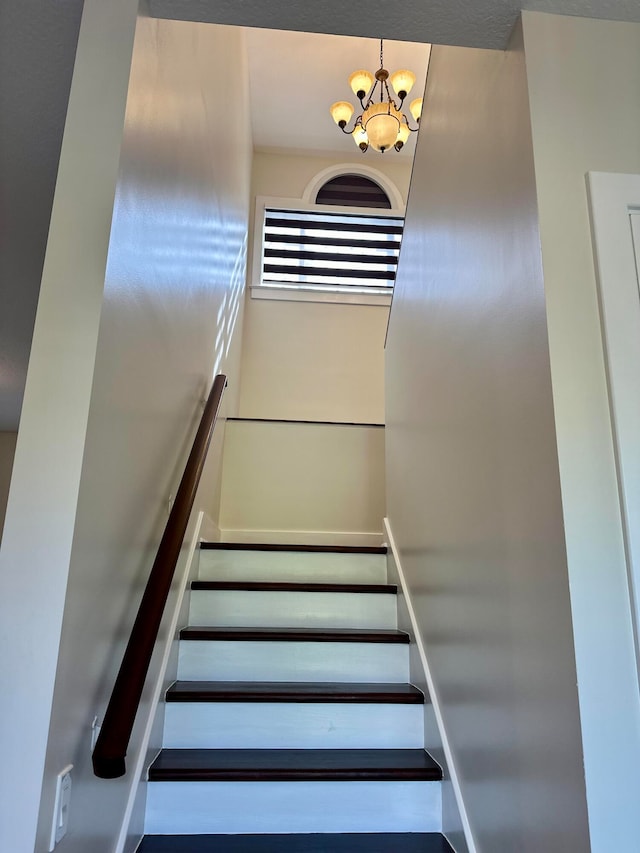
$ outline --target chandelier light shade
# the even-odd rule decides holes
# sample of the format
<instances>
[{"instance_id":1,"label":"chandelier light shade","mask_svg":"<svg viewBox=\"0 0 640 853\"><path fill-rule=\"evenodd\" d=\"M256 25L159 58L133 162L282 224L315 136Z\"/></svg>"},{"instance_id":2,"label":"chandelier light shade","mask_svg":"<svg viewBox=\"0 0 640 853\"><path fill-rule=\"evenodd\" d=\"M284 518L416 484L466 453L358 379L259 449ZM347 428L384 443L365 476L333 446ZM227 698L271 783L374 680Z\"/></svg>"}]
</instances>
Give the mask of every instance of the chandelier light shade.
<instances>
[{"instance_id":1,"label":"chandelier light shade","mask_svg":"<svg viewBox=\"0 0 640 853\"><path fill-rule=\"evenodd\" d=\"M369 142L375 150L383 152L394 145L398 137L402 116L389 101L381 101L373 104L365 110L362 116L362 125L367 135Z\"/></svg>"},{"instance_id":2,"label":"chandelier light shade","mask_svg":"<svg viewBox=\"0 0 640 853\"><path fill-rule=\"evenodd\" d=\"M367 150L369 143L368 137L366 131L362 125L356 125L351 134L353 138L355 143L363 152Z\"/></svg>"},{"instance_id":3,"label":"chandelier light shade","mask_svg":"<svg viewBox=\"0 0 640 853\"><path fill-rule=\"evenodd\" d=\"M349 85L359 101L362 111L356 118L352 129L347 128L355 111L350 102L342 101L334 103L330 109L331 117L345 134L350 134L363 154L370 147L382 153L392 148L399 152L407 141L411 132L417 132L418 127L411 127L408 118L402 111L404 101L415 83L416 78L414 73L408 70L398 70L391 75L384 67L383 52L383 40L380 40L380 68L373 74L366 70L356 70L349 76ZM418 98L411 103L410 111L415 121L419 124L422 108L422 99ZM390 82L398 101L392 97L388 83Z\"/></svg>"},{"instance_id":4,"label":"chandelier light shade","mask_svg":"<svg viewBox=\"0 0 640 853\"><path fill-rule=\"evenodd\" d=\"M399 70L390 76L390 82L396 94L401 100L405 99L415 83L415 75L413 72L406 70Z\"/></svg>"},{"instance_id":5,"label":"chandelier light shade","mask_svg":"<svg viewBox=\"0 0 640 853\"><path fill-rule=\"evenodd\" d=\"M422 98L418 98L411 102L410 107L410 111L415 121L419 123L420 119L422 110L423 100Z\"/></svg>"},{"instance_id":6,"label":"chandelier light shade","mask_svg":"<svg viewBox=\"0 0 640 853\"><path fill-rule=\"evenodd\" d=\"M340 101L335 103L334 103L330 109L331 115L338 126L343 121L345 126L350 120L353 114L354 110L353 106L348 102Z\"/></svg>"},{"instance_id":7,"label":"chandelier light shade","mask_svg":"<svg viewBox=\"0 0 640 853\"><path fill-rule=\"evenodd\" d=\"M400 125L400 128L398 134L398 140L405 144L410 136L410 129L403 115L403 120Z\"/></svg>"},{"instance_id":8,"label":"chandelier light shade","mask_svg":"<svg viewBox=\"0 0 640 853\"><path fill-rule=\"evenodd\" d=\"M349 84L354 94L361 100L369 93L374 83L375 79L373 74L366 70L360 70L352 73L349 78Z\"/></svg>"}]
</instances>

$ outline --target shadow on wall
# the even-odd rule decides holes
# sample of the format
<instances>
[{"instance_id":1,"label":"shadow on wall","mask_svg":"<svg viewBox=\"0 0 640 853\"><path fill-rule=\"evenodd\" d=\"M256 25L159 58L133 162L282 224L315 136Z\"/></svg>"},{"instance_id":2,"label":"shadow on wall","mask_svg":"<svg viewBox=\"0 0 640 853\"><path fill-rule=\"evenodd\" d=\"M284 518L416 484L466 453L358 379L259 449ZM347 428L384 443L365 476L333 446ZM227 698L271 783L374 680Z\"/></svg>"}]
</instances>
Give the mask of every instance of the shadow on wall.
<instances>
[{"instance_id":1,"label":"shadow on wall","mask_svg":"<svg viewBox=\"0 0 640 853\"><path fill-rule=\"evenodd\" d=\"M9 490L15 450L17 438L17 432L0 432L0 542L2 538L2 533Z\"/></svg>"}]
</instances>

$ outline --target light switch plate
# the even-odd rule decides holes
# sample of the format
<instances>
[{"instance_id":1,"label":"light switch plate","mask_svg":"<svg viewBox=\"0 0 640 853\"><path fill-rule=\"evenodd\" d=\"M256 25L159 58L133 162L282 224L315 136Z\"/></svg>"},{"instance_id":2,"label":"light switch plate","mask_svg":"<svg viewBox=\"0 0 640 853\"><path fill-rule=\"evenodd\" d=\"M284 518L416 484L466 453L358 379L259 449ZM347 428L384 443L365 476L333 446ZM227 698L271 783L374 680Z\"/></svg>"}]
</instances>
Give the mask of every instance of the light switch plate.
<instances>
[{"instance_id":1,"label":"light switch plate","mask_svg":"<svg viewBox=\"0 0 640 853\"><path fill-rule=\"evenodd\" d=\"M67 831L71 793L71 787L72 783L71 776L73 765L70 764L59 773L56 778L56 791L51 834L50 840L49 853L53 851L59 841L63 838Z\"/></svg>"}]
</instances>

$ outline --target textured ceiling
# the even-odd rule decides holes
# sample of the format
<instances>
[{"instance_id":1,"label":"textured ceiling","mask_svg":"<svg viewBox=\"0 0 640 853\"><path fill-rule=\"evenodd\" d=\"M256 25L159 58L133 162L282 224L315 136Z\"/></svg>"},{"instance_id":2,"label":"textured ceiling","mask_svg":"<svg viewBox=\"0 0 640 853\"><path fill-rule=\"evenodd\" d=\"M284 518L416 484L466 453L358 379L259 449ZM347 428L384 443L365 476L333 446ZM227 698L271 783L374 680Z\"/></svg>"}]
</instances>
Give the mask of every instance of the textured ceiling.
<instances>
[{"instance_id":1,"label":"textured ceiling","mask_svg":"<svg viewBox=\"0 0 640 853\"><path fill-rule=\"evenodd\" d=\"M49 0L0 0L0 430L16 430L21 407L59 157L82 8L82 0L66 0L54 3Z\"/></svg>"},{"instance_id":2,"label":"textured ceiling","mask_svg":"<svg viewBox=\"0 0 640 853\"><path fill-rule=\"evenodd\" d=\"M261 0L150 0L152 15L162 17L225 24L339 34L453 45L503 49L521 8L562 14L640 22L640 0L396 0L384 3L371 0L300 0L278 3Z\"/></svg>"}]
</instances>

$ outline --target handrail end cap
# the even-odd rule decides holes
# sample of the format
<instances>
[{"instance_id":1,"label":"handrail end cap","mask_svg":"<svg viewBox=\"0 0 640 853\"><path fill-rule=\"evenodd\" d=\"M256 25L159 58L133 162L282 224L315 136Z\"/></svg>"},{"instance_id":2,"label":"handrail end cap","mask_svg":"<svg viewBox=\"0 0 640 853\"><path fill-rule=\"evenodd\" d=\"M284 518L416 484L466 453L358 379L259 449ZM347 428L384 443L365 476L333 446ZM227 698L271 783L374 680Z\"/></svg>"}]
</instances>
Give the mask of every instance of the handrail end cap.
<instances>
[{"instance_id":1,"label":"handrail end cap","mask_svg":"<svg viewBox=\"0 0 640 853\"><path fill-rule=\"evenodd\" d=\"M99 778L108 779L120 778L126 774L126 766L124 757L115 757L109 758L97 756L94 753L92 760L94 775Z\"/></svg>"}]
</instances>

